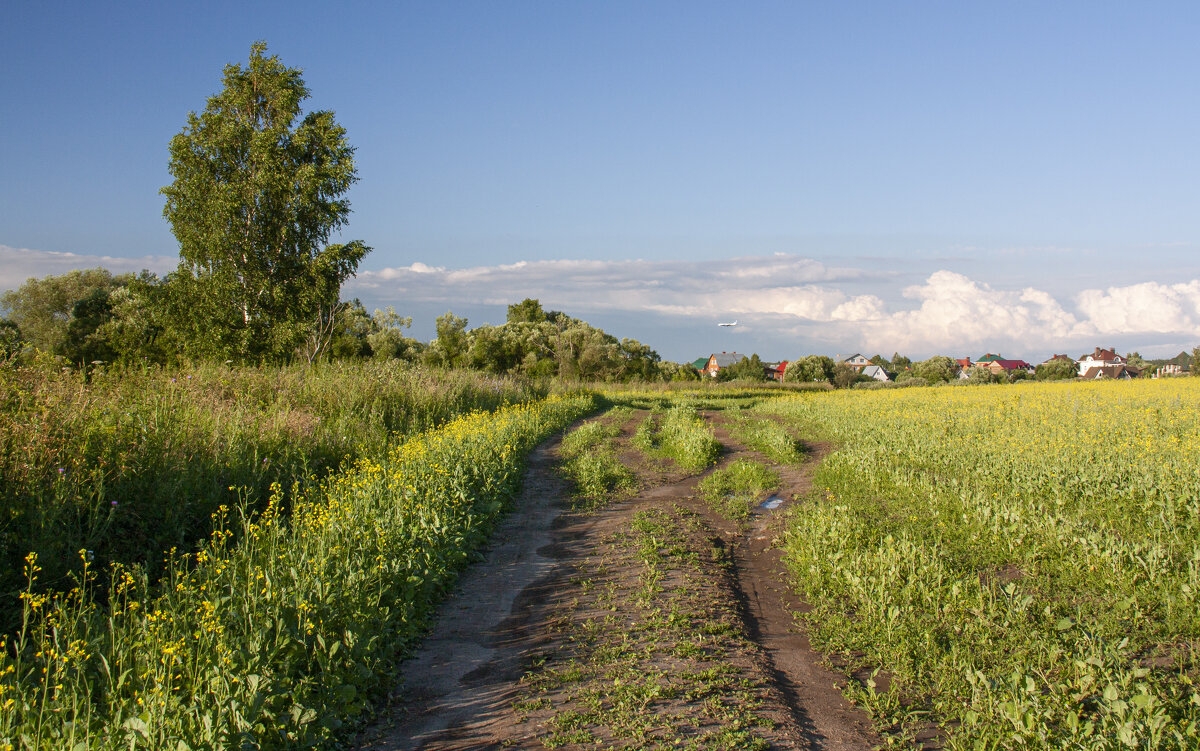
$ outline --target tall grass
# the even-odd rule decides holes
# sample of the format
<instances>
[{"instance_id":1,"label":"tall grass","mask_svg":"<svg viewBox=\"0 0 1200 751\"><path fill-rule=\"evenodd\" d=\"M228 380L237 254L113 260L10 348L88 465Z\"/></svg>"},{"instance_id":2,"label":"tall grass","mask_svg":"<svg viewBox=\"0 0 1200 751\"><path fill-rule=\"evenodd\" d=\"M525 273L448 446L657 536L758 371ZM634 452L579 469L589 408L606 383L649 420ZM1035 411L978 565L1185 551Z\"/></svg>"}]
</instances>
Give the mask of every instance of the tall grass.
<instances>
[{"instance_id":1,"label":"tall grass","mask_svg":"<svg viewBox=\"0 0 1200 751\"><path fill-rule=\"evenodd\" d=\"M728 429L735 438L778 464L798 464L804 460L805 448L796 438L789 429L776 420L749 416L744 412L728 424Z\"/></svg>"},{"instance_id":2,"label":"tall grass","mask_svg":"<svg viewBox=\"0 0 1200 751\"><path fill-rule=\"evenodd\" d=\"M189 551L211 531L210 517L218 507L244 503L249 510L263 508L274 483L284 488L281 504L286 508L294 484L307 487L346 461L383 454L392 440L437 426L469 410L494 408L540 396L524 384L465 373L406 369L389 363L255 369L207 365L172 371L131 369L93 372L91 379L45 367L0 370L0 630L12 631L18 609L12 595L21 587L22 560L34 552L42 569L40 583L50 588L66 585L68 573L80 571L80 548L101 568L112 562L149 564L156 571L166 550Z\"/></svg>"},{"instance_id":3,"label":"tall grass","mask_svg":"<svg viewBox=\"0 0 1200 751\"><path fill-rule=\"evenodd\" d=\"M105 604L90 597L96 573L84 553L78 586L62 595L42 595L27 586L21 627L15 641L0 644L0 747L28 749L277 749L332 745L369 712L373 700L389 687L399 658L419 636L433 607L489 532L519 484L525 456L539 441L595 408L592 396L578 394L461 417L331 476L307 492L296 494L290 517L279 514L280 492L257 517L222 507L215 513L215 531L193 556L172 556L161 587L150 586L141 569L116 565L101 573L111 590ZM25 568L31 583L39 573L37 557L31 555Z\"/></svg>"}]
</instances>

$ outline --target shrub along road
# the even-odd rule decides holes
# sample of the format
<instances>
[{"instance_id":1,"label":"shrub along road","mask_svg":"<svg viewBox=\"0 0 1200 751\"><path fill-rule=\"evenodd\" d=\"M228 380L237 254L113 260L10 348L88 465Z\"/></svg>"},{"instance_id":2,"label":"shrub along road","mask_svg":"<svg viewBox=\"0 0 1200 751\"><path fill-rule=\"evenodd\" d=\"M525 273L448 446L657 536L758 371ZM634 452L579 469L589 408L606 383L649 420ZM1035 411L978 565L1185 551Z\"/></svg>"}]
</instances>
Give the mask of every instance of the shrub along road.
<instances>
[{"instance_id":1,"label":"shrub along road","mask_svg":"<svg viewBox=\"0 0 1200 751\"><path fill-rule=\"evenodd\" d=\"M836 687L848 679L827 669L792 614L803 607L784 584L787 576L775 543L788 507L809 492L809 466L821 449L798 453L800 463L778 463L749 447L746 423L717 412L699 415L722 449L717 464L701 472L685 470L663 454L635 448L634 431L646 432L646 412L617 407L588 428L585 446L571 438L548 441L533 454L520 499L497 533L485 559L463 573L458 591L444 604L427 640L402 670L401 681L389 705L356 743L359 749L437 749L631 747L870 749L882 743L865 715L847 702ZM703 480L739 461L761 464L779 478L774 491L757 486L731 495L726 482L717 503ZM635 477L591 469L591 477L610 477L607 494L594 490L597 483L563 477L568 455L624 466ZM774 509L762 506L768 495L782 500ZM590 497L578 495L586 483Z\"/></svg>"}]
</instances>

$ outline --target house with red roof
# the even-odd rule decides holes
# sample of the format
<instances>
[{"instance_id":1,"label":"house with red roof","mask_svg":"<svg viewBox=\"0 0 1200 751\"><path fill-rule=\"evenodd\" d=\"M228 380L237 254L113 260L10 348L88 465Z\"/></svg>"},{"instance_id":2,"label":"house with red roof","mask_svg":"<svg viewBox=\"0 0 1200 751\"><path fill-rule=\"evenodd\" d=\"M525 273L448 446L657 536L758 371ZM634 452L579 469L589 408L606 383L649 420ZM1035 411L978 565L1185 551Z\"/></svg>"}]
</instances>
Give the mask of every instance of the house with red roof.
<instances>
[{"instance_id":1,"label":"house with red roof","mask_svg":"<svg viewBox=\"0 0 1200 751\"><path fill-rule=\"evenodd\" d=\"M1005 359L1000 354L989 353L973 362L973 366L984 367L998 375L1007 376L1017 371L1024 371L1032 375L1036 369L1026 361L1019 359Z\"/></svg>"}]
</instances>

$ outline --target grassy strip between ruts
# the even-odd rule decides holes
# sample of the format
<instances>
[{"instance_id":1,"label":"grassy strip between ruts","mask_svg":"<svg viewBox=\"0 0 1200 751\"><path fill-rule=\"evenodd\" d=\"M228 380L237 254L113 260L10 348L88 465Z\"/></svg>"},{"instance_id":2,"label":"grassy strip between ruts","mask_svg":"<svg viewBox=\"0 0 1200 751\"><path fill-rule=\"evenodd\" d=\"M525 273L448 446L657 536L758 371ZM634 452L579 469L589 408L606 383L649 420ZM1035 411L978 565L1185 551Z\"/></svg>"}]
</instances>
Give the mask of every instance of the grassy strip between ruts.
<instances>
[{"instance_id":1,"label":"grassy strip between ruts","mask_svg":"<svg viewBox=\"0 0 1200 751\"><path fill-rule=\"evenodd\" d=\"M712 428L696 414L695 408L686 402L662 412L651 412L639 426L633 440L634 445L646 455L671 458L681 468L692 471L701 471L716 463L722 449L720 442L715 438Z\"/></svg>"},{"instance_id":2,"label":"grassy strip between ruts","mask_svg":"<svg viewBox=\"0 0 1200 751\"><path fill-rule=\"evenodd\" d=\"M742 411L735 419L728 422L727 427L733 437L762 454L772 461L781 464L798 464L803 461L805 452L803 446L792 433L788 427L773 419L751 416Z\"/></svg>"},{"instance_id":3,"label":"grassy strip between ruts","mask_svg":"<svg viewBox=\"0 0 1200 751\"><path fill-rule=\"evenodd\" d=\"M613 441L620 433L619 423L615 421L628 416L628 409L616 408L605 414L606 420L592 420L584 423L564 437L560 450L564 460L559 468L573 483L573 498L576 506L593 509L610 502L620 496L637 489L637 478L617 457Z\"/></svg>"},{"instance_id":4,"label":"grassy strip between ruts","mask_svg":"<svg viewBox=\"0 0 1200 751\"><path fill-rule=\"evenodd\" d=\"M759 711L766 689L763 677L747 671L744 654L752 649L727 590L713 586L724 565L723 548L712 548L697 516L681 507L652 507L631 515L627 526L605 538L593 556L581 564L561 620L566 624L556 646L539 657L526 675L513 709L527 722L536 724L538 739L548 748L582 745L627 748L757 749L770 746L764 736L774 724Z\"/></svg>"},{"instance_id":5,"label":"grassy strip between ruts","mask_svg":"<svg viewBox=\"0 0 1200 751\"><path fill-rule=\"evenodd\" d=\"M218 513L214 535L194 556L172 558L161 593L153 594L137 570L112 569L108 606L102 608L89 599L95 576L88 568L79 587L59 597L26 596L23 627L15 643L0 644L0 745L25 749L85 749L291 748L329 745L369 711L371 700L389 686L396 661L418 636L429 613L489 531L518 486L526 454L544 438L596 408L593 395L558 395L540 402L461 417L326 480L318 491L297 499L290 518L279 517L274 503L257 519ZM31 580L39 568L32 558L26 566ZM240 531L234 545L228 521Z\"/></svg>"},{"instance_id":6,"label":"grassy strip between ruts","mask_svg":"<svg viewBox=\"0 0 1200 751\"><path fill-rule=\"evenodd\" d=\"M780 478L778 472L759 462L739 459L728 466L715 471L700 482L699 490L706 503L720 515L732 521L743 521L748 518L751 507L766 494L779 486Z\"/></svg>"}]
</instances>

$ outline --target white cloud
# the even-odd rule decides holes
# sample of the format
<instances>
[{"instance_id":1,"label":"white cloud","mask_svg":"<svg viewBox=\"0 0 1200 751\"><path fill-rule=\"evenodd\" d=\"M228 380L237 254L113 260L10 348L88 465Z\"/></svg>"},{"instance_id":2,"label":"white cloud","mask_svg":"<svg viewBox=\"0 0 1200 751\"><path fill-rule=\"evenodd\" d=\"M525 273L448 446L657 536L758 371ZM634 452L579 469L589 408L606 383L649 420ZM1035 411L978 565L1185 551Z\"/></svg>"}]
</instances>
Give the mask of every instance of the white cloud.
<instances>
[{"instance_id":1,"label":"white cloud","mask_svg":"<svg viewBox=\"0 0 1200 751\"><path fill-rule=\"evenodd\" d=\"M1066 339L1075 339L1088 334L1088 326L1080 322L1047 293L1031 288L1017 291L997 290L957 273L942 269L930 275L924 284L911 286L903 290L904 297L921 302L917 308L899 311L862 325L862 345L867 349L882 349L926 351L953 351L982 346L1043 346Z\"/></svg>"},{"instance_id":2,"label":"white cloud","mask_svg":"<svg viewBox=\"0 0 1200 751\"><path fill-rule=\"evenodd\" d=\"M854 299L832 285L842 282L872 279L879 275L859 269L833 268L808 258L778 255L713 261L579 260L526 261L505 265L452 269L416 263L406 267L362 271L346 286L347 294L388 292L408 302L451 303L465 299L493 304L507 304L531 296L550 308L566 308L577 314L611 310L650 311L673 315L723 315L727 313L781 313L828 321L833 310Z\"/></svg>"},{"instance_id":3,"label":"white cloud","mask_svg":"<svg viewBox=\"0 0 1200 751\"><path fill-rule=\"evenodd\" d=\"M840 349L956 353L981 349L1021 351L1092 346L1094 337L1147 334L1200 335L1200 280L1170 285L1151 283L1079 292L1070 308L1046 291L1032 287L1003 290L951 270L935 270L922 283L898 289L893 277L855 268L833 268L813 259L780 254L702 262L626 260L610 261L582 260L535 261L455 270L415 264L409 267L362 272L347 288L387 290L398 298L412 302L454 303L464 299L502 306L529 296L539 299L546 307L567 310L576 315L617 311L681 317L739 317L745 326Z\"/></svg>"},{"instance_id":4,"label":"white cloud","mask_svg":"<svg viewBox=\"0 0 1200 751\"><path fill-rule=\"evenodd\" d=\"M1106 290L1085 290L1076 297L1077 306L1089 319L1100 334L1149 333L1187 333L1200 336L1200 279L1191 282L1168 285L1150 282L1123 287L1111 287Z\"/></svg>"},{"instance_id":5,"label":"white cloud","mask_svg":"<svg viewBox=\"0 0 1200 751\"><path fill-rule=\"evenodd\" d=\"M116 273L137 272L146 269L159 273L169 272L178 265L178 256L145 256L132 258L81 254L66 252L45 251L17 248L0 244L0 290L17 289L29 279L61 274L74 270L102 267Z\"/></svg>"}]
</instances>

